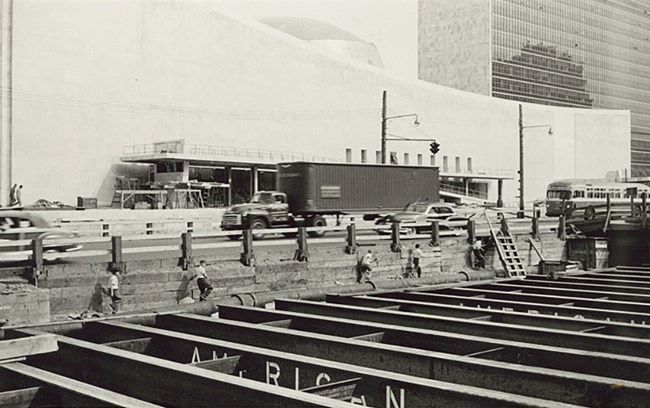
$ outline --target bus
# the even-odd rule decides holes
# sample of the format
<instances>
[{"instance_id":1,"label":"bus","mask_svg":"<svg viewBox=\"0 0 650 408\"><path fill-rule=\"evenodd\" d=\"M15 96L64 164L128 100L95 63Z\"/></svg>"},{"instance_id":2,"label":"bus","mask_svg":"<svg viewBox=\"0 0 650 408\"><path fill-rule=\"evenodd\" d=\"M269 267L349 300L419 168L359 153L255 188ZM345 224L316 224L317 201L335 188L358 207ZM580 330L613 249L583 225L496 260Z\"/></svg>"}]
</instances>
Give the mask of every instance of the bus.
<instances>
[{"instance_id":1,"label":"bus","mask_svg":"<svg viewBox=\"0 0 650 408\"><path fill-rule=\"evenodd\" d=\"M548 185L546 197L546 216L558 216L563 214L569 216L582 211L584 219L593 219L596 212L594 207L606 204L608 195L612 204L629 204L631 200L630 193L639 198L643 192L650 196L650 187L639 183L626 183L601 180L557 180ZM638 204L634 209L635 213L640 213L642 207Z\"/></svg>"}]
</instances>

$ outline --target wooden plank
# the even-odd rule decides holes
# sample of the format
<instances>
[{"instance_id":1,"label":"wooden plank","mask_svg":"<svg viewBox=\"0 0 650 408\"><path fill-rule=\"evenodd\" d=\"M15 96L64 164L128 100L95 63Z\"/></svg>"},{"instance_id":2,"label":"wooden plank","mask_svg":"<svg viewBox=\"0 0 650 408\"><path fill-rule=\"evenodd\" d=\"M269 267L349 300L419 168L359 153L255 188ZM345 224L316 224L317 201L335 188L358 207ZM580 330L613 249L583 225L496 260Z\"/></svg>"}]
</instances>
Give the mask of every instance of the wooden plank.
<instances>
[{"instance_id":1,"label":"wooden plank","mask_svg":"<svg viewBox=\"0 0 650 408\"><path fill-rule=\"evenodd\" d=\"M84 397L87 404L94 406L101 406L142 407L159 407L159 405L152 404L142 400L134 398L69 378L21 363L11 363L3 365L3 368L12 372L36 379L62 391Z\"/></svg>"},{"instance_id":2,"label":"wooden plank","mask_svg":"<svg viewBox=\"0 0 650 408\"><path fill-rule=\"evenodd\" d=\"M302 389L301 391L311 393L313 394L341 400L346 400L352 397L354 390L359 382L363 379L359 377L336 382L328 383L321 385Z\"/></svg>"},{"instance_id":3,"label":"wooden plank","mask_svg":"<svg viewBox=\"0 0 650 408\"><path fill-rule=\"evenodd\" d=\"M375 333L372 333L358 336L350 337L357 340L359 340L380 343L381 343L385 333L383 332L379 332Z\"/></svg>"},{"instance_id":4,"label":"wooden plank","mask_svg":"<svg viewBox=\"0 0 650 408\"><path fill-rule=\"evenodd\" d=\"M25 388L13 390L2 392L0 392L0 408L14 408L31 407L34 400L39 392L41 391L42 387L28 387L30 388Z\"/></svg>"},{"instance_id":5,"label":"wooden plank","mask_svg":"<svg viewBox=\"0 0 650 408\"><path fill-rule=\"evenodd\" d=\"M37 354L50 353L58 350L56 335L52 334L40 334L35 336L31 336L5 340L0 341L0 361Z\"/></svg>"},{"instance_id":6,"label":"wooden plank","mask_svg":"<svg viewBox=\"0 0 650 408\"><path fill-rule=\"evenodd\" d=\"M242 358L239 370L247 370L244 377L266 382L265 373L257 369L268 361L277 362L282 369L292 372L299 367L300 373L310 373L315 374L325 372L331 376L332 383L338 383L354 378L359 378L361 382L356 385L363 390L354 389L359 394L366 395L369 406L384 406L387 385L393 389L405 389L405 399L409 402L408 407L433 406L444 407L453 406L545 406L556 408L562 404L534 399L513 394L507 394L459 384L454 384L401 374L395 372L378 370L331 360L318 359L299 354L286 353L281 351L235 343L150 327L124 323L115 320L93 323L91 331L100 337L108 333L118 333L122 329L128 330L125 334L160 336L158 340L166 343L166 348L176 350L184 347L183 343L187 342L194 347L216 349L224 348L241 352ZM304 382L309 385L301 386L300 391L307 391L314 382L315 376ZM283 375L280 379L280 387L285 386L291 388L295 386L292 378L282 384ZM345 386L338 389L343 392Z\"/></svg>"},{"instance_id":7,"label":"wooden plank","mask_svg":"<svg viewBox=\"0 0 650 408\"><path fill-rule=\"evenodd\" d=\"M189 364L192 366L202 368L213 371L229 374L234 374L237 367L239 363L241 356L237 355L239 356L234 356L199 362Z\"/></svg>"},{"instance_id":8,"label":"wooden plank","mask_svg":"<svg viewBox=\"0 0 650 408\"><path fill-rule=\"evenodd\" d=\"M151 337L144 337L146 338L128 339L130 340L116 341L103 344L109 346L119 349L125 350L137 353L141 353L145 352L151 341Z\"/></svg>"},{"instance_id":9,"label":"wooden plank","mask_svg":"<svg viewBox=\"0 0 650 408\"><path fill-rule=\"evenodd\" d=\"M59 337L59 352L38 360L39 366L76 379L97 384L110 384L111 389L156 403L171 406L214 406L217 402L222 405L248 407L259 404L261 400L265 406L296 406L307 407L314 406L346 408L350 405L290 389L281 389L275 386L165 360L66 337Z\"/></svg>"}]
</instances>

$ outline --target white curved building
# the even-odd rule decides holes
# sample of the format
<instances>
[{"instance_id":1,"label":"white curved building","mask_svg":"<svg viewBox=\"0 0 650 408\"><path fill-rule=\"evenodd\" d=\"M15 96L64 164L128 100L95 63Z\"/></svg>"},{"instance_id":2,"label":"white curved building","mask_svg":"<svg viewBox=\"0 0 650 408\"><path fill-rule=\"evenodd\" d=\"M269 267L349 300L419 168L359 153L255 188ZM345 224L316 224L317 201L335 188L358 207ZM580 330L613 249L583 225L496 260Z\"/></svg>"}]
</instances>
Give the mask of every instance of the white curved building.
<instances>
[{"instance_id":1,"label":"white curved building","mask_svg":"<svg viewBox=\"0 0 650 408\"><path fill-rule=\"evenodd\" d=\"M180 138L191 144L250 148L303 153L344 161L348 152L353 162L360 162L363 149L372 163L380 146L382 90L388 91L388 117L417 112L421 125L416 128L408 117L388 121L388 134L412 138L434 138L442 145L436 163L442 166L444 156L451 170L504 169L513 173L518 167L518 104L419 81L405 81L391 77L383 69L336 55L316 45L257 22L236 20L195 2L175 0L61 1L22 0L13 2L11 54L3 53L2 68L4 85L10 70L10 91L3 85L3 105L11 104L11 116L3 115L2 140L12 139L11 181L4 161L1 187L7 193L9 181L24 184L24 202L44 198L72 203L77 196L97 196L102 204L112 200L114 176L129 166L115 163L125 146ZM543 129L525 129L526 173L526 200L543 197L546 184L553 179L603 177L607 171L630 169L630 116L628 111L574 109L524 104L524 125L552 125L552 137ZM406 154L413 165L421 154L423 164L429 164L428 142L388 142L388 151L394 151L402 164ZM518 188L515 179L504 184L504 199L514 203ZM2 18L9 17L5 6Z\"/></svg>"}]
</instances>

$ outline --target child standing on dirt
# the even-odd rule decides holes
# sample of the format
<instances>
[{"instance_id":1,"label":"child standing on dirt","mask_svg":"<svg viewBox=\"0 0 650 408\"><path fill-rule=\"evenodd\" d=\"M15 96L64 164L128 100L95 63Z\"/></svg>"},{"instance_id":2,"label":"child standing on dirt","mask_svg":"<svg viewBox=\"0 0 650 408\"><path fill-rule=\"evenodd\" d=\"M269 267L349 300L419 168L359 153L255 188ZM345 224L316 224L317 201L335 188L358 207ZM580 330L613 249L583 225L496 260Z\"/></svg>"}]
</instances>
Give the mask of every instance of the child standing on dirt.
<instances>
[{"instance_id":1,"label":"child standing on dirt","mask_svg":"<svg viewBox=\"0 0 650 408\"><path fill-rule=\"evenodd\" d=\"M420 244L416 244L414 251L413 249L412 254L413 268L415 269L418 278L421 277L422 270L420 265L420 261L423 256L422 250L420 248Z\"/></svg>"},{"instance_id":2,"label":"child standing on dirt","mask_svg":"<svg viewBox=\"0 0 650 408\"><path fill-rule=\"evenodd\" d=\"M111 275L109 279L108 286L108 293L111 298L112 303L108 306L111 308L112 314L115 314L119 312L120 306L122 300L120 291L120 287L119 276L121 272L120 268L116 267L112 267L110 270Z\"/></svg>"},{"instance_id":3,"label":"child standing on dirt","mask_svg":"<svg viewBox=\"0 0 650 408\"><path fill-rule=\"evenodd\" d=\"M195 273L192 278L196 277L197 281L197 285L201 293L200 296L200 301L206 301L208 296L212 292L213 288L209 282L207 274L205 269L206 263L204 260L200 260L199 265L195 269Z\"/></svg>"}]
</instances>

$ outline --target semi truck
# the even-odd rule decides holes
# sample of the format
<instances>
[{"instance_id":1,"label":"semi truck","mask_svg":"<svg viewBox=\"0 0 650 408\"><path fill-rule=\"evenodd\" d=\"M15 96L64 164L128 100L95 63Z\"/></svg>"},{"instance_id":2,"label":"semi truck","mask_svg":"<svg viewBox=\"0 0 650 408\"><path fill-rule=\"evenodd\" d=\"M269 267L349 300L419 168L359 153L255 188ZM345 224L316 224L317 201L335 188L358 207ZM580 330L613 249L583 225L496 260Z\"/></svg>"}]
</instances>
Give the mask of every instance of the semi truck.
<instances>
[{"instance_id":1,"label":"semi truck","mask_svg":"<svg viewBox=\"0 0 650 408\"><path fill-rule=\"evenodd\" d=\"M361 215L370 218L400 210L406 203L420 200L439 201L439 172L437 167L423 166L405 166L378 164L324 163L300 162L285 162L276 165L276 191L260 191L254 194L249 203L234 206L223 215L221 226L222 231L240 231L244 229L260 230L269 228L308 227L327 227L326 216L352 215ZM323 230L310 230L308 235L315 237L324 235ZM264 233L253 231L254 238L261 238ZM228 235L232 239L237 239L241 233ZM288 237L296 233L285 233Z\"/></svg>"}]
</instances>

